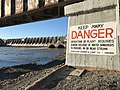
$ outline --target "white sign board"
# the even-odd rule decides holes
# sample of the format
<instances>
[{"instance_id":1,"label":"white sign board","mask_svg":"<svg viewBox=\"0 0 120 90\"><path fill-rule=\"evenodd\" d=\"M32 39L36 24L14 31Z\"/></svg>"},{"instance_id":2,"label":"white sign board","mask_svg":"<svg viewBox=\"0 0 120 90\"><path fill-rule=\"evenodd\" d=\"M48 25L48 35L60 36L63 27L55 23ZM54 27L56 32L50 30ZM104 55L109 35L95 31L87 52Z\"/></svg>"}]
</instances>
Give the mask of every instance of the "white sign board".
<instances>
[{"instance_id":1,"label":"white sign board","mask_svg":"<svg viewBox=\"0 0 120 90\"><path fill-rule=\"evenodd\" d=\"M105 55L115 55L116 53L116 22L105 22L103 23L86 24L84 25L71 26L70 29L69 33L70 37L69 42L69 53L82 54L88 54Z\"/></svg>"}]
</instances>

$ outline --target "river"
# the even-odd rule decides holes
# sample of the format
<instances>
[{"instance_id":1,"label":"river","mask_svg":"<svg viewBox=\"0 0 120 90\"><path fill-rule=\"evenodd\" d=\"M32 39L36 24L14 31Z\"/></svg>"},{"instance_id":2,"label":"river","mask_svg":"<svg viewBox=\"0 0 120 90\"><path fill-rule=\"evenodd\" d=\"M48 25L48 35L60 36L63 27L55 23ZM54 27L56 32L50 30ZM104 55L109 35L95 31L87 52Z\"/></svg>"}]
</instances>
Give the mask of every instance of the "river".
<instances>
[{"instance_id":1,"label":"river","mask_svg":"<svg viewBox=\"0 0 120 90\"><path fill-rule=\"evenodd\" d=\"M23 48L19 47L0 47L0 68L5 67L17 65L26 64L32 63L41 64L45 64L51 61L52 59L53 58L59 55L64 53L65 51L65 49L60 49L54 48L56 49L44 48L29 48L21 47Z\"/></svg>"}]
</instances>

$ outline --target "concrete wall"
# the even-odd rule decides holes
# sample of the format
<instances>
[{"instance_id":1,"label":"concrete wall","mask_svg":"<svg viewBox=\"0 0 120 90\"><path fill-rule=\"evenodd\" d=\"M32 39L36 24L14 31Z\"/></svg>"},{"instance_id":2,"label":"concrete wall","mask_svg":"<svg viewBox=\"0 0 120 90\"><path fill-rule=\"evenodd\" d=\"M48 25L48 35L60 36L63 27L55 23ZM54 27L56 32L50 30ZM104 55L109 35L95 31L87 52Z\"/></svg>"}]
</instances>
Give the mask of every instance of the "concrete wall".
<instances>
[{"instance_id":1,"label":"concrete wall","mask_svg":"<svg viewBox=\"0 0 120 90\"><path fill-rule=\"evenodd\" d=\"M30 10L37 9L39 5L39 4L38 0L28 0L28 10ZM33 4L33 2L34 2L34 3Z\"/></svg>"},{"instance_id":2,"label":"concrete wall","mask_svg":"<svg viewBox=\"0 0 120 90\"><path fill-rule=\"evenodd\" d=\"M66 6L65 9L65 13L68 17L68 22L69 20L68 27L68 38L67 42L68 42L67 46L66 65L75 66L89 67L100 68L113 69L120 70L120 36L119 19L119 1L117 0L85 0L85 1L78 3ZM117 43L117 54L115 55L99 55L81 54L75 54L69 53L69 48L70 50L69 43L70 45L69 39L70 41L69 30L70 26L80 25L84 24L101 23L106 22L110 22L112 21L116 21L117 23L117 38L116 36Z\"/></svg>"},{"instance_id":3,"label":"concrete wall","mask_svg":"<svg viewBox=\"0 0 120 90\"><path fill-rule=\"evenodd\" d=\"M41 3L42 5L43 3L43 7L48 6L55 4L59 3L58 2L58 0L0 0L0 18L1 16L1 9L4 14L2 17L11 16L11 12L15 12L12 14L16 14L23 13L24 11L28 11L37 9L41 7L42 7ZM13 5L11 4L14 3ZM15 11L10 11L13 10ZM12 10L11 8L12 6ZM2 9L3 8L5 9Z\"/></svg>"},{"instance_id":4,"label":"concrete wall","mask_svg":"<svg viewBox=\"0 0 120 90\"><path fill-rule=\"evenodd\" d=\"M45 0L45 6L50 6L51 5L59 3L58 2L58 0Z\"/></svg>"},{"instance_id":5,"label":"concrete wall","mask_svg":"<svg viewBox=\"0 0 120 90\"><path fill-rule=\"evenodd\" d=\"M7 16L11 15L11 0L5 0L5 16Z\"/></svg>"},{"instance_id":6,"label":"concrete wall","mask_svg":"<svg viewBox=\"0 0 120 90\"><path fill-rule=\"evenodd\" d=\"M23 0L15 0L15 4L16 8L15 6L15 12L16 14L24 12L23 11Z\"/></svg>"}]
</instances>

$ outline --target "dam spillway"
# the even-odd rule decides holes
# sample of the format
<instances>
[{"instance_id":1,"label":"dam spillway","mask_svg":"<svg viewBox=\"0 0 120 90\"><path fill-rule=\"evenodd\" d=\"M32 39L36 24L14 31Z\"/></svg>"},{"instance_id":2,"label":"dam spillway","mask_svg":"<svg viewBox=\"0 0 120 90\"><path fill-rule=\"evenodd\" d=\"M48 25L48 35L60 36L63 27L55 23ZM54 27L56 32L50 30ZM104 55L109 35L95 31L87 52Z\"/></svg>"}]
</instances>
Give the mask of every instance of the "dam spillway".
<instances>
[{"instance_id":1,"label":"dam spillway","mask_svg":"<svg viewBox=\"0 0 120 90\"><path fill-rule=\"evenodd\" d=\"M62 48L66 47L66 36L58 36L54 37L39 37L35 38L37 37L33 38L24 38L10 39L5 40L5 44L8 46L15 47L42 47L57 48Z\"/></svg>"}]
</instances>

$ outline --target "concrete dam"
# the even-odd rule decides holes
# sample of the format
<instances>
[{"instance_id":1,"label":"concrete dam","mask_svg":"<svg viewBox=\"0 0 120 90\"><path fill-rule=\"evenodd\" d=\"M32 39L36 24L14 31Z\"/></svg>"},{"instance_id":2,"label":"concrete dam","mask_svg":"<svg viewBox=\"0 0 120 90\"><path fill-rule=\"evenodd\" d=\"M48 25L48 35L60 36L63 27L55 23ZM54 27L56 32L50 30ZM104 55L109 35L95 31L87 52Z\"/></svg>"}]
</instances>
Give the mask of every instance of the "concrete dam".
<instances>
[{"instance_id":1,"label":"concrete dam","mask_svg":"<svg viewBox=\"0 0 120 90\"><path fill-rule=\"evenodd\" d=\"M60 36L58 37L45 37L31 38L23 38L13 39L9 39L5 40L5 42L6 46L17 47L42 47L57 48L65 48L66 46L66 36Z\"/></svg>"},{"instance_id":2,"label":"concrete dam","mask_svg":"<svg viewBox=\"0 0 120 90\"><path fill-rule=\"evenodd\" d=\"M0 46L5 46L4 39L3 41L0 37Z\"/></svg>"}]
</instances>

